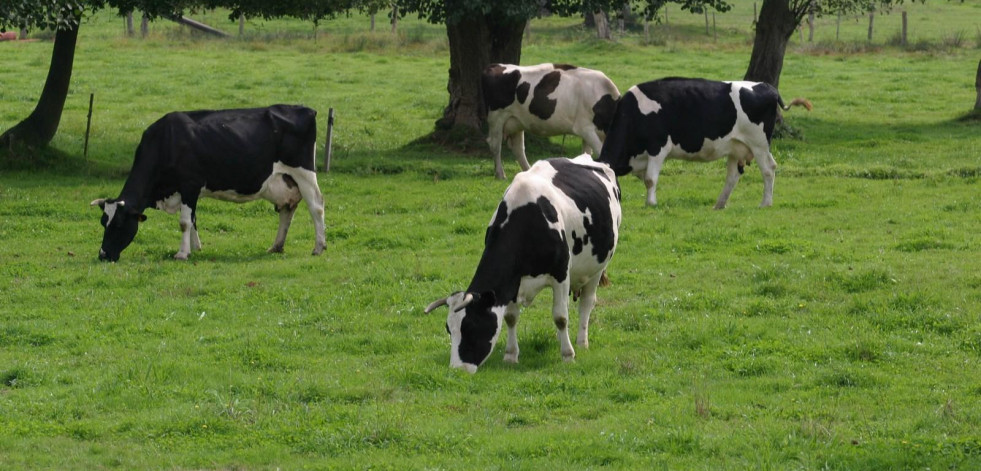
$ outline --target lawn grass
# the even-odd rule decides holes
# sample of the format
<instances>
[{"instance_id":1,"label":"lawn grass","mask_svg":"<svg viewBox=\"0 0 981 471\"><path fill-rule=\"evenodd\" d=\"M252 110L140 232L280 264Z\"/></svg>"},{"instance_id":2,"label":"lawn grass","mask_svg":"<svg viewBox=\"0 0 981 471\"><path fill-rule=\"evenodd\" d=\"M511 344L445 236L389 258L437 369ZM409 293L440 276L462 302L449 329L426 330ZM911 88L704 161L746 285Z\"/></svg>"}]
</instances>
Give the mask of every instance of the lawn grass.
<instances>
[{"instance_id":1,"label":"lawn grass","mask_svg":"<svg viewBox=\"0 0 981 471\"><path fill-rule=\"evenodd\" d=\"M762 179L751 165L723 212L710 209L724 182L724 165L671 162L662 172L657 209L645 208L643 185L633 177L621 179L625 220L610 272L613 285L600 291L588 350L579 350L575 363L562 363L549 314L548 291L526 310L520 326L521 364L504 364L500 346L476 376L449 369L443 314L420 312L428 302L466 286L481 252L483 231L507 184L494 179L486 151L463 154L413 142L430 130L445 103L446 55L439 39L359 45L362 32L329 33L314 40L285 34L229 42L189 39L159 30L148 40L121 38L121 20L99 14L83 27L71 94L55 145L65 165L39 171L27 163L0 173L0 469L461 469L974 469L981 465L981 316L981 234L981 135L976 124L955 121L973 104L976 49L914 52L885 47L875 53L844 54L798 49L788 54L781 83L783 97L806 96L816 104L811 114L796 108L785 116L802 137L774 142L778 171L773 208L759 209ZM261 105L296 101L319 109L322 132L328 106L338 110L332 173L319 175L326 201L327 251L312 258L313 228L303 210L296 216L284 254L266 254L279 221L269 204L202 201L198 219L204 248L184 264L171 259L180 242L176 218L153 210L118 264L96 261L101 228L89 200L118 194L142 130L165 112L180 109ZM702 45L685 32L663 46L645 46L636 35L613 44L592 41L572 26L549 20L523 49L524 62L572 62L605 70L620 88L669 74L741 79L750 50L744 41ZM6 66L0 73L0 130L29 114L46 71L51 43L0 44ZM532 148L531 157L576 152L578 139L570 137ZM81 158L88 93L97 93L89 159ZM930 2L961 15L971 4ZM439 28L406 21L404 28ZM506 159L509 176L519 167Z\"/></svg>"}]
</instances>

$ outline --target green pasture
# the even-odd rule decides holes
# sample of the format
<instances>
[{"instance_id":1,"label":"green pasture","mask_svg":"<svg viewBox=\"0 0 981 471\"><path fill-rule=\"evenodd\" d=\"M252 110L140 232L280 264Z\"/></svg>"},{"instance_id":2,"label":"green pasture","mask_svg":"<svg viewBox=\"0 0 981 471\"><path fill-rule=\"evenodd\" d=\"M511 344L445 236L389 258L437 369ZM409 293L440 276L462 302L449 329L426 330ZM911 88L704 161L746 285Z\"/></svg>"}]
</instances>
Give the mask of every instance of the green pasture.
<instances>
[{"instance_id":1,"label":"green pasture","mask_svg":"<svg viewBox=\"0 0 981 471\"><path fill-rule=\"evenodd\" d=\"M450 369L444 311L423 315L426 303L466 286L481 253L484 229L508 182L494 180L489 154L478 141L459 152L420 142L445 106L448 53L438 28L407 18L398 37L368 31L365 16L344 17L317 28L293 22L254 22L250 38L221 41L198 38L164 23L154 24L149 39L123 37L121 19L102 12L83 24L71 90L59 133L40 166L19 154L0 171L0 469L837 469L979 469L981 460L981 126L960 119L974 103L976 3L930 1L915 11L935 13L937 23L960 21L970 40L958 47L943 43L945 27L918 22L931 47L908 50L880 43L871 48L791 46L781 80L782 95L809 97L816 109L785 113L795 135L774 141L778 167L773 208L758 209L763 184L755 165L748 168L724 211L710 210L723 185L724 164L667 163L660 182L657 208L644 208L644 185L633 177L621 178L624 217L619 245L592 319L590 347L563 364L549 313L552 294L543 292L519 324L520 364L503 364L501 345L475 376ZM316 107L322 135L330 106L337 111L332 172L319 174L327 208L327 251L312 258L313 229L306 211L298 211L284 254L266 254L279 222L270 204L200 203L198 221L204 248L185 263L172 260L180 241L176 217L151 210L136 239L115 265L96 261L102 230L90 200L119 194L142 130L169 110L267 105L281 101ZM671 12L663 41L646 45L641 31L631 31L614 43L598 42L569 19L535 21L522 55L524 63L567 62L604 70L621 88L669 74L740 80L749 58L749 27L732 27L716 41L702 39L704 20ZM30 113L44 81L51 43L0 43L0 132ZM570 137L531 144L530 157L576 154L580 140ZM89 155L82 157L89 93L96 95ZM722 19L747 14L744 1ZM509 176L519 168L506 154Z\"/></svg>"}]
</instances>

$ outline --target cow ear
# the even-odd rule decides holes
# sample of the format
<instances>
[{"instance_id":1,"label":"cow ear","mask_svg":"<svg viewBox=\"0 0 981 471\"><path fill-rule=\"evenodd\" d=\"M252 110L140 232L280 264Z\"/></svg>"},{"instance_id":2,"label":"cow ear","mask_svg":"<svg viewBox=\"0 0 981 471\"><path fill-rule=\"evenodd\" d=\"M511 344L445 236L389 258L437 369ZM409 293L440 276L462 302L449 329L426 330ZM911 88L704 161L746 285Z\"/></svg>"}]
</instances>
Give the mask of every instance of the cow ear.
<instances>
[{"instance_id":1,"label":"cow ear","mask_svg":"<svg viewBox=\"0 0 981 471\"><path fill-rule=\"evenodd\" d=\"M104 210L106 199L104 198L98 198L100 199L93 200L90 204L90 206L97 206Z\"/></svg>"}]
</instances>

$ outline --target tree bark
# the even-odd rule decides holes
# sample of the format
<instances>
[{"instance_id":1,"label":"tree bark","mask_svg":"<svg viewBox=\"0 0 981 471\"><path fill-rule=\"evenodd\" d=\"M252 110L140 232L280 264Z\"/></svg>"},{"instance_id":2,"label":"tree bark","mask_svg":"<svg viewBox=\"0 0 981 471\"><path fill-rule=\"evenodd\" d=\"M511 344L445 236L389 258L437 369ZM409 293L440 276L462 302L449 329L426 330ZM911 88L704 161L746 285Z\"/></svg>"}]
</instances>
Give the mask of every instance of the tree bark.
<instances>
[{"instance_id":1,"label":"tree bark","mask_svg":"<svg viewBox=\"0 0 981 471\"><path fill-rule=\"evenodd\" d=\"M593 14L597 32L597 38L608 40L612 39L611 32L606 12L602 11L595 11Z\"/></svg>"},{"instance_id":2,"label":"tree bark","mask_svg":"<svg viewBox=\"0 0 981 471\"><path fill-rule=\"evenodd\" d=\"M436 122L437 129L444 130L462 126L479 131L486 120L486 116L480 84L482 70L491 63L519 64L525 22L504 22L485 16L477 16L461 20L457 23L446 25L450 51L450 64L448 85L449 103L444 110L443 117Z\"/></svg>"},{"instance_id":3,"label":"tree bark","mask_svg":"<svg viewBox=\"0 0 981 471\"><path fill-rule=\"evenodd\" d=\"M69 89L73 65L74 53L78 35L78 24L69 29L59 29L56 33L49 70L43 90L34 111L25 119L0 136L0 143L5 147L15 144L35 147L45 147L53 138L59 125Z\"/></svg>"},{"instance_id":4,"label":"tree bark","mask_svg":"<svg viewBox=\"0 0 981 471\"><path fill-rule=\"evenodd\" d=\"M764 0L761 7L757 24L753 48L748 69L744 78L751 81L766 82L778 88L780 75L782 70L787 44L801 19L789 6L789 0Z\"/></svg>"},{"instance_id":5,"label":"tree bark","mask_svg":"<svg viewBox=\"0 0 981 471\"><path fill-rule=\"evenodd\" d=\"M976 86L977 96L975 105L973 109L981 111L981 61L979 61L978 70L977 70L975 86Z\"/></svg>"}]
</instances>

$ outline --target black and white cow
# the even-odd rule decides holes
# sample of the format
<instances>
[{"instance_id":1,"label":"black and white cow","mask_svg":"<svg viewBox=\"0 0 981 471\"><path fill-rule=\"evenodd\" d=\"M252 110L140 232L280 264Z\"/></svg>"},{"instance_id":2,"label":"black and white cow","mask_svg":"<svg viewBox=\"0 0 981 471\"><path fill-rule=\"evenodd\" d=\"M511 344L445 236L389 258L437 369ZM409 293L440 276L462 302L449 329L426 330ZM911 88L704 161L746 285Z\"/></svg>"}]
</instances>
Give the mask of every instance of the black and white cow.
<instances>
[{"instance_id":1,"label":"black and white cow","mask_svg":"<svg viewBox=\"0 0 981 471\"><path fill-rule=\"evenodd\" d=\"M180 249L174 257L184 261L192 251L202 248L196 226L196 206L200 196L241 203L261 198L271 201L280 215L279 231L269 252L281 252L295 210L301 199L305 200L315 225L316 241L313 254L320 254L325 247L324 204L315 174L316 111L302 106L275 105L265 108L178 112L170 112L147 128L136 151L132 169L119 196L113 199L97 199L90 204L103 210L101 222L105 229L99 256L100 260L117 261L121 253L133 240L147 208L160 209L172 214L179 211L182 240Z\"/></svg>"},{"instance_id":2,"label":"black and white cow","mask_svg":"<svg viewBox=\"0 0 981 471\"><path fill-rule=\"evenodd\" d=\"M716 210L724 207L746 164L755 159L763 176L764 190L761 207L771 206L776 163L770 151L770 143L779 107L785 110L799 104L811 109L810 101L799 98L785 106L777 90L765 83L749 82L720 82L701 79L667 78L637 85L629 89L619 101L599 161L608 163L618 175L633 173L645 181L647 188L647 205L656 205L656 188L658 177L665 160L674 159L708 162L728 156L727 182L715 205Z\"/></svg>"},{"instance_id":3,"label":"black and white cow","mask_svg":"<svg viewBox=\"0 0 981 471\"><path fill-rule=\"evenodd\" d=\"M523 171L530 168L524 149L524 131L544 136L575 134L583 139L584 152L600 151L605 136L604 131L609 123L620 94L614 83L600 71L560 64L543 64L525 67L505 64L492 64L485 69L482 76L482 91L488 115L488 141L495 160L495 174L500 180L505 178L501 157L501 145L505 139Z\"/></svg>"},{"instance_id":4,"label":"black and white cow","mask_svg":"<svg viewBox=\"0 0 981 471\"><path fill-rule=\"evenodd\" d=\"M587 348L589 316L595 304L597 287L616 247L621 216L619 188L612 170L606 165L594 162L588 154L574 159L556 158L538 161L529 171L519 173L508 188L486 231L484 251L468 289L433 302L425 309L427 313L445 304L450 308L446 326L451 338L451 365L473 373L490 356L504 321L509 326L504 361L514 363L519 359L516 329L521 305L527 306L544 287L551 287L553 294L552 314L563 358L570 361L576 356L567 331L570 293L580 297L578 345Z\"/></svg>"}]
</instances>

